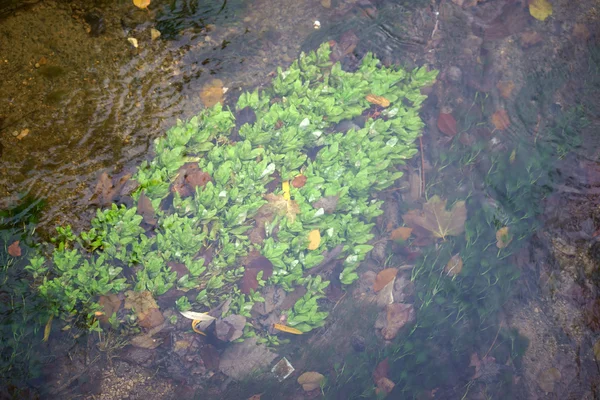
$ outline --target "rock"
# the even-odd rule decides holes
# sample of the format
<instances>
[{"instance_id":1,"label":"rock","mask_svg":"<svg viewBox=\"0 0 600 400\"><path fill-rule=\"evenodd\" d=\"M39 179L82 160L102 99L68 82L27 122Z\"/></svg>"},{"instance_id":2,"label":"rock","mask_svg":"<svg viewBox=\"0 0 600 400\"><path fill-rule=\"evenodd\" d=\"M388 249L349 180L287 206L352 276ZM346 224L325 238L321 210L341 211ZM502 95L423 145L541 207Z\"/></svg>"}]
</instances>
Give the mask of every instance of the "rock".
<instances>
[{"instance_id":1,"label":"rock","mask_svg":"<svg viewBox=\"0 0 600 400\"><path fill-rule=\"evenodd\" d=\"M261 344L257 344L257 337L252 337L240 343L235 343L226 349L221 356L219 368L224 374L234 379L239 380L244 379L254 372L265 368L272 363L278 354L273 353L265 346Z\"/></svg>"},{"instance_id":2,"label":"rock","mask_svg":"<svg viewBox=\"0 0 600 400\"><path fill-rule=\"evenodd\" d=\"M233 341L241 337L243 333L243 329L246 323L246 319L244 316L236 315L231 315L223 319L216 320L215 333L218 339L227 342Z\"/></svg>"},{"instance_id":3,"label":"rock","mask_svg":"<svg viewBox=\"0 0 600 400\"><path fill-rule=\"evenodd\" d=\"M323 375L317 372L305 372L296 380L302 387L304 391L311 391L316 389L320 387L325 378Z\"/></svg>"},{"instance_id":4,"label":"rock","mask_svg":"<svg viewBox=\"0 0 600 400\"><path fill-rule=\"evenodd\" d=\"M373 248L371 252L371 257L376 261L380 263L381 263L385 262L387 254L387 244L385 241L381 241L375 243Z\"/></svg>"},{"instance_id":5,"label":"rock","mask_svg":"<svg viewBox=\"0 0 600 400\"><path fill-rule=\"evenodd\" d=\"M395 338L401 328L408 323L415 321L415 312L412 304L395 303L387 305L386 310L386 318L385 327L383 327L381 331L382 335L385 340L391 340Z\"/></svg>"},{"instance_id":6,"label":"rock","mask_svg":"<svg viewBox=\"0 0 600 400\"><path fill-rule=\"evenodd\" d=\"M456 83L461 81L462 77L462 73L461 69L455 66L450 66L446 72L446 75L449 81L454 82Z\"/></svg>"},{"instance_id":7,"label":"rock","mask_svg":"<svg viewBox=\"0 0 600 400\"><path fill-rule=\"evenodd\" d=\"M364 351L366 347L366 343L365 338L357 334L353 334L351 338L351 342L353 349L357 352L362 352Z\"/></svg>"}]
</instances>

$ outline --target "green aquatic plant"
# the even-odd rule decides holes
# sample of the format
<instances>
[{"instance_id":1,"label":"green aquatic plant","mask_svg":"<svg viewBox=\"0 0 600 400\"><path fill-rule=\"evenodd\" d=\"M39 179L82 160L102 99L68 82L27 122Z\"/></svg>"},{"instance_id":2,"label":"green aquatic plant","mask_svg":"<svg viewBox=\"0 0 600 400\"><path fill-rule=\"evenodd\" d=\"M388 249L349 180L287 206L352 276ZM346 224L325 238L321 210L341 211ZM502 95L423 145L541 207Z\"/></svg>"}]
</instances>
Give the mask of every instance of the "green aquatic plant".
<instances>
[{"instance_id":1,"label":"green aquatic plant","mask_svg":"<svg viewBox=\"0 0 600 400\"><path fill-rule=\"evenodd\" d=\"M98 211L90 229L75 236L65 227L51 255L32 259L28 268L40 280L39 291L47 300L53 315L67 319L83 311L90 319L97 309L96 296L132 287L138 291L149 291L158 296L173 288L197 291L195 304L179 298L176 305L180 309L213 307L227 298L232 298L230 312L248 316L253 303L264 300L260 293L262 286L275 284L290 292L300 285L307 287L307 292L287 314L288 323L305 332L323 325L327 313L320 310L319 300L329 282L310 272L326 259L322 252L341 246L342 270L338 278L346 286L359 278L355 270L371 249L373 219L382 213L377 191L390 187L403 173L396 167L417 154L415 142L424 126L417 112L425 97L419 89L434 82L437 72L419 68L410 72L398 67L383 67L372 54L366 54L357 71L349 72L331 62L329 44L324 44L316 51L302 55L286 70L279 69L270 89L241 94L234 110L215 105L186 122L179 122L154 143L155 157L141 165L133 177L140 185L133 195L139 206L128 207L113 205L110 209ZM235 284L244 276L244 268L239 262L253 250L272 262L274 272L268 277L258 276L261 285L249 294L241 293ZM321 239L316 249L308 250L308 233L319 230ZM367 99L378 95L390 102L388 107L375 106ZM304 185L280 185L300 175L305 178ZM183 264L188 272L178 278L172 263ZM253 116L248 123L238 123L248 114ZM359 126L351 121L359 116ZM375 118L368 113L375 107ZM257 237L255 230L265 230Z\"/></svg>"}]
</instances>

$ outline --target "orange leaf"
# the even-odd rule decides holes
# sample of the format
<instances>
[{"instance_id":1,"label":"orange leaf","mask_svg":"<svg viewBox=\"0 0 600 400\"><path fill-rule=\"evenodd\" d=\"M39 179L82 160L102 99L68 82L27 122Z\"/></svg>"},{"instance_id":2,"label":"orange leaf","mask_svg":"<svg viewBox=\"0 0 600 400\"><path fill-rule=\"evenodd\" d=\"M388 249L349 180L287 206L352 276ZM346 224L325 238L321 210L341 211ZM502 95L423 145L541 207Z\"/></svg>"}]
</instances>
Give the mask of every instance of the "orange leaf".
<instances>
[{"instance_id":1,"label":"orange leaf","mask_svg":"<svg viewBox=\"0 0 600 400\"><path fill-rule=\"evenodd\" d=\"M224 93L223 82L218 79L214 79L204 86L201 91L200 96L201 100L205 107L211 107L218 103L223 104L223 97Z\"/></svg>"},{"instance_id":2,"label":"orange leaf","mask_svg":"<svg viewBox=\"0 0 600 400\"><path fill-rule=\"evenodd\" d=\"M496 237L497 241L496 246L500 249L506 248L510 243L512 240L512 236L510 235L509 228L505 226L505 227L500 228L496 233Z\"/></svg>"},{"instance_id":3,"label":"orange leaf","mask_svg":"<svg viewBox=\"0 0 600 400\"><path fill-rule=\"evenodd\" d=\"M292 181L292 186L296 188L300 188L304 186L307 180L307 177L303 175L297 175Z\"/></svg>"},{"instance_id":4,"label":"orange leaf","mask_svg":"<svg viewBox=\"0 0 600 400\"><path fill-rule=\"evenodd\" d=\"M141 9L143 9L147 8L150 4L150 0L133 0L133 4L137 7Z\"/></svg>"},{"instance_id":5,"label":"orange leaf","mask_svg":"<svg viewBox=\"0 0 600 400\"><path fill-rule=\"evenodd\" d=\"M404 241L408 239L411 235L413 229L408 227L400 227L393 230L390 235L390 239L393 240L400 240Z\"/></svg>"},{"instance_id":6,"label":"orange leaf","mask_svg":"<svg viewBox=\"0 0 600 400\"><path fill-rule=\"evenodd\" d=\"M509 117L507 113L504 109L499 109L491 116L492 122L496 129L500 130L504 130L508 128L510 125L510 121Z\"/></svg>"},{"instance_id":7,"label":"orange leaf","mask_svg":"<svg viewBox=\"0 0 600 400\"><path fill-rule=\"evenodd\" d=\"M308 236L309 241L308 250L315 250L319 247L321 240L321 238L320 231L315 229L310 232Z\"/></svg>"},{"instance_id":8,"label":"orange leaf","mask_svg":"<svg viewBox=\"0 0 600 400\"><path fill-rule=\"evenodd\" d=\"M13 257L18 257L22 255L21 249L19 245L19 241L14 241L8 248L8 254Z\"/></svg>"},{"instance_id":9,"label":"orange leaf","mask_svg":"<svg viewBox=\"0 0 600 400\"><path fill-rule=\"evenodd\" d=\"M439 130L443 133L447 135L452 137L457 134L457 128L456 121L452 114L444 113L440 113L438 118L437 125Z\"/></svg>"},{"instance_id":10,"label":"orange leaf","mask_svg":"<svg viewBox=\"0 0 600 400\"><path fill-rule=\"evenodd\" d=\"M510 96L512 92L515 87L514 83L511 81L499 81L496 86L499 90L500 94L503 98L508 99Z\"/></svg>"},{"instance_id":11,"label":"orange leaf","mask_svg":"<svg viewBox=\"0 0 600 400\"><path fill-rule=\"evenodd\" d=\"M378 105L385 108L389 106L390 105L390 101L382 96L378 96L373 94L370 94L366 96L366 100L371 103Z\"/></svg>"},{"instance_id":12,"label":"orange leaf","mask_svg":"<svg viewBox=\"0 0 600 400\"><path fill-rule=\"evenodd\" d=\"M381 290L390 282L396 277L398 270L395 268L388 268L379 272L376 277L373 287L374 292L378 292Z\"/></svg>"},{"instance_id":13,"label":"orange leaf","mask_svg":"<svg viewBox=\"0 0 600 400\"><path fill-rule=\"evenodd\" d=\"M283 332L300 335L304 333L303 332L295 328L290 327L285 325L274 323L273 326L273 328Z\"/></svg>"}]
</instances>

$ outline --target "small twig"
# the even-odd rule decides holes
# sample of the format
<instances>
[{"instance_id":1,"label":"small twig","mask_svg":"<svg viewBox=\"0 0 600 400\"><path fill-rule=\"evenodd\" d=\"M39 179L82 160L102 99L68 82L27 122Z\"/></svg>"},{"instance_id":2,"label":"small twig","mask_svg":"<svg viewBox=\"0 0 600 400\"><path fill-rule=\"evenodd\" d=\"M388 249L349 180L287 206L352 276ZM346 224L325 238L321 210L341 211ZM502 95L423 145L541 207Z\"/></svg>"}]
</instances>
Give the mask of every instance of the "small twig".
<instances>
[{"instance_id":1,"label":"small twig","mask_svg":"<svg viewBox=\"0 0 600 400\"><path fill-rule=\"evenodd\" d=\"M482 359L482 360L486 358L491 351L496 342L497 338L498 338L499 332L502 327L502 323L500 323L499 326L498 330L494 339L490 347Z\"/></svg>"},{"instance_id":2,"label":"small twig","mask_svg":"<svg viewBox=\"0 0 600 400\"><path fill-rule=\"evenodd\" d=\"M424 168L425 170L423 146L422 137L420 135L419 139L421 155L421 195L424 195L425 191L425 175Z\"/></svg>"},{"instance_id":3,"label":"small twig","mask_svg":"<svg viewBox=\"0 0 600 400\"><path fill-rule=\"evenodd\" d=\"M335 309L338 305L344 298L346 296L347 292L345 292L342 296L336 303L332 309L332 311L335 310Z\"/></svg>"}]
</instances>

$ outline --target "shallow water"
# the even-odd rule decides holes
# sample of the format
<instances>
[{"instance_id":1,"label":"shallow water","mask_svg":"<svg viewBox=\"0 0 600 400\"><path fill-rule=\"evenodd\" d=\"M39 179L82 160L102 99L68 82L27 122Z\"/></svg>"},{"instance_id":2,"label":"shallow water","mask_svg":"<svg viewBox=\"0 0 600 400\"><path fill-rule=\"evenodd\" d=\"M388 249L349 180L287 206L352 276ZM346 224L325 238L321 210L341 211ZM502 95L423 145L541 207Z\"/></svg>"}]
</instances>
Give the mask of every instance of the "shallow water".
<instances>
[{"instance_id":1,"label":"shallow water","mask_svg":"<svg viewBox=\"0 0 600 400\"><path fill-rule=\"evenodd\" d=\"M41 396L51 398L251 398L376 398L375 388L393 398L477 399L482 398L595 398L600 381L596 361L600 308L598 300L597 241L600 219L596 206L600 187L597 128L600 108L596 95L600 86L600 49L596 43L599 25L596 1L550 1L553 13L544 22L533 18L528 6L519 1L303 1L153 2L146 11L127 3L40 2L0 11L0 178L3 238L2 336L13 341L3 349L2 374L18 386L9 390L17 398ZM165 345L152 350L121 345L111 336L62 334L56 321L49 342L39 345L46 322L35 313L42 305L32 293L24 259L8 254L8 246L20 239L24 255L37 242L54 235L53 226L68 223L77 231L87 228L96 208L94 193L102 172L118 179L152 157L152 142L179 119L187 120L204 108L200 93L215 78L226 86L225 104L233 107L242 92L268 86L278 66L286 67L301 53L333 39L343 51L342 66L352 71L367 52L374 52L385 65L422 66L441 71L420 112L425 125L418 155L404 167L405 177L378 196L385 201L383 218L377 219L375 247L360 269L360 279L340 295L331 294L324 302L331 314L326 325L277 348L297 370L280 384L270 373L236 382L222 374L217 361L231 344L193 337L199 348L193 355L180 353ZM465 233L444 241L416 233L405 243L388 242L390 231L403 224L403 215L422 206L436 194L449 202L466 201ZM390 315L365 300L371 295L375 274L387 267L399 268L397 282L403 282L401 304L413 304L417 318L386 344L380 327ZM305 371L319 371L327 381L317 390L304 392L296 380ZM168 344L190 341L182 327L163 335ZM447 265L458 254L462 271L454 275ZM151 27L161 32L161 38L151 40ZM136 37L138 48L126 41ZM22 376L28 367L35 375Z\"/></svg>"}]
</instances>

